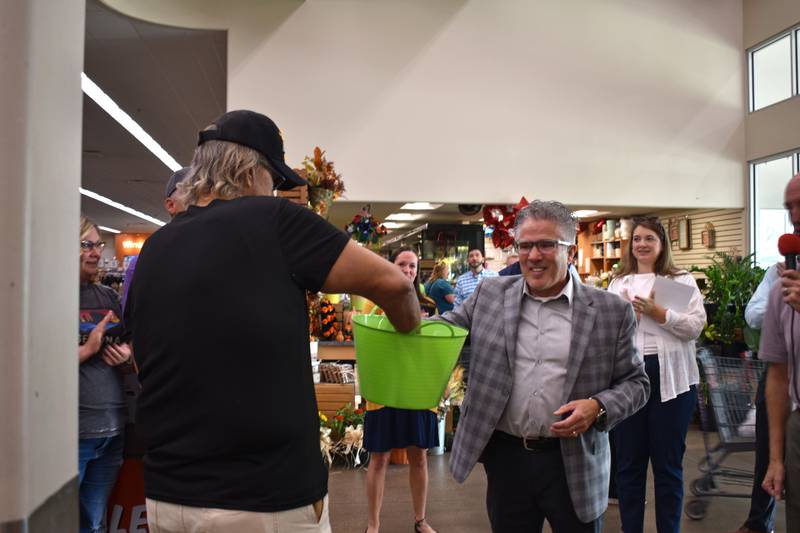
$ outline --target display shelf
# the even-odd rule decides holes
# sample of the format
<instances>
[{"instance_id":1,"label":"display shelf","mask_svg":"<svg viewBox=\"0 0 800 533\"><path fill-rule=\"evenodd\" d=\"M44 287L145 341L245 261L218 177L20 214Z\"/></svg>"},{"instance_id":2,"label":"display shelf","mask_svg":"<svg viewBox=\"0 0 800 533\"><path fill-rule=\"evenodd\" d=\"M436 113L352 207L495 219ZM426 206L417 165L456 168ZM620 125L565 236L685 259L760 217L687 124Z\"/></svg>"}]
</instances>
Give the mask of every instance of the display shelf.
<instances>
[{"instance_id":1,"label":"display shelf","mask_svg":"<svg viewBox=\"0 0 800 533\"><path fill-rule=\"evenodd\" d=\"M314 384L317 403L317 409L329 418L335 417L336 411L349 403L355 405L355 383L344 384L324 383Z\"/></svg>"},{"instance_id":2,"label":"display shelf","mask_svg":"<svg viewBox=\"0 0 800 533\"><path fill-rule=\"evenodd\" d=\"M320 341L318 347L318 351L317 358L321 361L329 361L333 360L348 361L356 361L354 344L351 342L330 342Z\"/></svg>"}]
</instances>

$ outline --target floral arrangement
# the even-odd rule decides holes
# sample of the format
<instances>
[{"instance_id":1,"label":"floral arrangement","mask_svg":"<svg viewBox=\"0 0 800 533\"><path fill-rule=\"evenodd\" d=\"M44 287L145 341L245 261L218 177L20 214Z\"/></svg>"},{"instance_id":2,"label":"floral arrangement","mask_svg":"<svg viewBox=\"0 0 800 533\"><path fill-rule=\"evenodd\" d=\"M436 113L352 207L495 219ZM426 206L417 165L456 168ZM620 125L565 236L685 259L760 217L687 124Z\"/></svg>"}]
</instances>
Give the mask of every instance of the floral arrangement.
<instances>
[{"instance_id":1,"label":"floral arrangement","mask_svg":"<svg viewBox=\"0 0 800 533\"><path fill-rule=\"evenodd\" d=\"M511 231L514 227L517 212L527 205L528 201L524 197L515 205L486 205L483 210L484 224L493 228L492 236L493 244L497 249L505 249L511 247L514 243L514 237Z\"/></svg>"},{"instance_id":2,"label":"floral arrangement","mask_svg":"<svg viewBox=\"0 0 800 533\"><path fill-rule=\"evenodd\" d=\"M359 213L355 215L351 222L345 228L345 230L351 238L364 245L376 247L378 246L382 237L387 234L388 230L376 219L370 214L370 206L368 205L363 207Z\"/></svg>"},{"instance_id":3,"label":"floral arrangement","mask_svg":"<svg viewBox=\"0 0 800 533\"><path fill-rule=\"evenodd\" d=\"M294 170L309 182L309 201L313 210L321 216L326 217L332 202L344 194L345 186L341 175L335 171L333 162L326 161L325 152L315 146L313 158L306 156L302 162L303 168Z\"/></svg>"},{"instance_id":4,"label":"floral arrangement","mask_svg":"<svg viewBox=\"0 0 800 533\"><path fill-rule=\"evenodd\" d=\"M364 410L354 408L350 403L337 410L335 416L331 419L319 412L320 426L320 450L328 465L332 464L336 457L341 457L349 466L358 466L362 463L361 456L363 451L364 423Z\"/></svg>"},{"instance_id":5,"label":"floral arrangement","mask_svg":"<svg viewBox=\"0 0 800 533\"><path fill-rule=\"evenodd\" d=\"M440 421L445 418L450 406L459 406L462 404L466 390L464 379L464 370L461 366L457 366L452 373L444 394L437 408L437 417Z\"/></svg>"}]
</instances>

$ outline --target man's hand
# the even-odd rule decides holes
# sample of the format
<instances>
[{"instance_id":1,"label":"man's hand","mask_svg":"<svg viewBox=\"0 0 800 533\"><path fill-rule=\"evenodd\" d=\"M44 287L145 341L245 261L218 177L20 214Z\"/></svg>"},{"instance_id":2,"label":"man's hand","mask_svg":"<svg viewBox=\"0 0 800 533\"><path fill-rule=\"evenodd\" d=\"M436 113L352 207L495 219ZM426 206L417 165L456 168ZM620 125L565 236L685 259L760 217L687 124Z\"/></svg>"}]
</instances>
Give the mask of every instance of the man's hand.
<instances>
[{"instance_id":1,"label":"man's hand","mask_svg":"<svg viewBox=\"0 0 800 533\"><path fill-rule=\"evenodd\" d=\"M767 472L762 483L762 488L777 500L781 500L783 495L784 485L784 464L780 461L774 460L770 460Z\"/></svg>"},{"instance_id":2,"label":"man's hand","mask_svg":"<svg viewBox=\"0 0 800 533\"><path fill-rule=\"evenodd\" d=\"M574 438L588 430L594 423L601 409L599 402L593 399L585 399L581 400L574 400L560 407L554 414L559 417L567 413L571 413L566 419L553 423L550 428L550 432L556 437L565 438L570 437Z\"/></svg>"},{"instance_id":3,"label":"man's hand","mask_svg":"<svg viewBox=\"0 0 800 533\"><path fill-rule=\"evenodd\" d=\"M784 302L792 307L795 311L800 311L800 272L786 269L781 275L781 279L783 298Z\"/></svg>"},{"instance_id":4,"label":"man's hand","mask_svg":"<svg viewBox=\"0 0 800 533\"><path fill-rule=\"evenodd\" d=\"M113 345L109 344L104 348L101 356L103 361L110 366L114 367L129 362L132 352L130 346L127 344L121 344Z\"/></svg>"}]
</instances>

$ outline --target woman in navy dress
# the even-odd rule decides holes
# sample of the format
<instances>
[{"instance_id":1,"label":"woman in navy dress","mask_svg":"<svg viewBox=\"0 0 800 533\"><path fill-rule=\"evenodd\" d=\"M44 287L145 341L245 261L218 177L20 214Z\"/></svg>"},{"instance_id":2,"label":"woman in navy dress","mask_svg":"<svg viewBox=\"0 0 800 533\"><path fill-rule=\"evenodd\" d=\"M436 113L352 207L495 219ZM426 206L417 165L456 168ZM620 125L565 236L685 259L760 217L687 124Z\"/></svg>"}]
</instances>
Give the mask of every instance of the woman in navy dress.
<instances>
[{"instance_id":1,"label":"woman in navy dress","mask_svg":"<svg viewBox=\"0 0 800 533\"><path fill-rule=\"evenodd\" d=\"M437 533L425 520L427 491L428 487L427 449L439 445L438 438L436 410L408 410L383 406L368 401L365 419L365 431L364 444L366 449L370 451L370 460L367 476L367 494L369 514L367 533L377 533L380 528L380 511L384 494L385 476L392 449L405 449L409 460L409 482L415 515L414 520L414 531L420 533ZM418 268L418 259L414 250L405 246L394 251L390 259L414 284L421 303L425 300L419 291Z\"/></svg>"}]
</instances>

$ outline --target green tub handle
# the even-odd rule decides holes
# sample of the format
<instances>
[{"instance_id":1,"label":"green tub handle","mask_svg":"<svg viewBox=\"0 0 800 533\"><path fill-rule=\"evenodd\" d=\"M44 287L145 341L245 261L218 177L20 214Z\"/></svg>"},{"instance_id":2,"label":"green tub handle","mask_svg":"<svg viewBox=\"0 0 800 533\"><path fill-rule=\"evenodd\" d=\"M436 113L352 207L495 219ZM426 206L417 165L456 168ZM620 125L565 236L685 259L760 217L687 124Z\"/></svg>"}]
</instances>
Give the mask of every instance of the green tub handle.
<instances>
[{"instance_id":1,"label":"green tub handle","mask_svg":"<svg viewBox=\"0 0 800 533\"><path fill-rule=\"evenodd\" d=\"M428 326L437 325L441 325L446 326L449 330L451 334L451 338L455 336L455 331L454 327L450 324L446 322L442 321L431 321L422 324L415 329L414 333L417 334L421 333L422 329Z\"/></svg>"}]
</instances>

